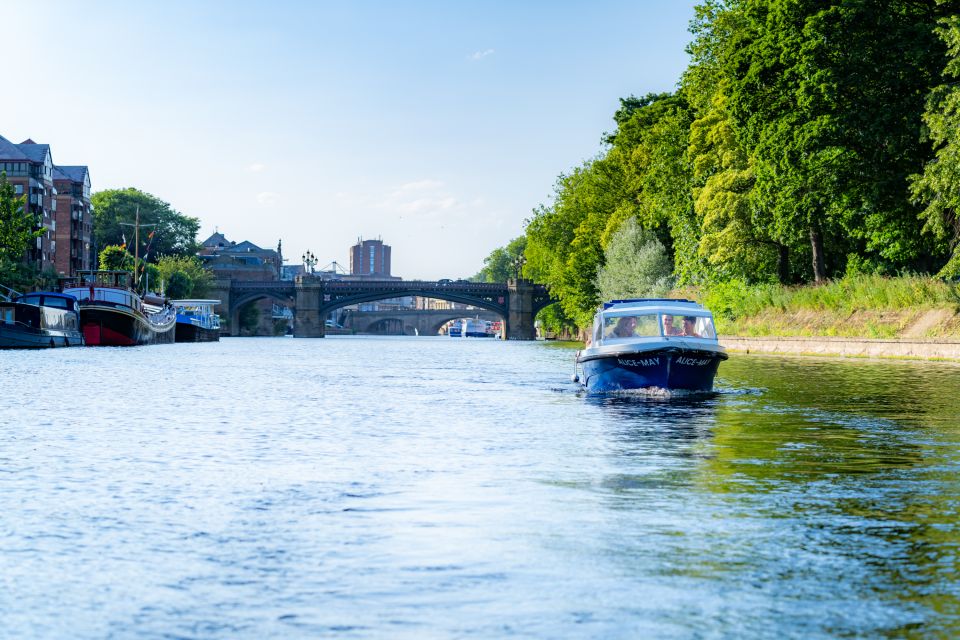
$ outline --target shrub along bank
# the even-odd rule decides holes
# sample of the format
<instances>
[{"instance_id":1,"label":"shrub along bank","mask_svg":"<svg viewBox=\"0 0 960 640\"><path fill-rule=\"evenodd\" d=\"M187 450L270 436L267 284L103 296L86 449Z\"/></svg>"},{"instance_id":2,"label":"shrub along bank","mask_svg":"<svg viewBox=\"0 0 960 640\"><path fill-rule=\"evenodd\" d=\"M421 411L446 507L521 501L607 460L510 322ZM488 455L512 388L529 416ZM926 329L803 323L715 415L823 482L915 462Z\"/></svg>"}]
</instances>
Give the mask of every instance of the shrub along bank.
<instances>
[{"instance_id":1,"label":"shrub along bank","mask_svg":"<svg viewBox=\"0 0 960 640\"><path fill-rule=\"evenodd\" d=\"M811 336L866 338L894 338L960 340L960 292L957 285L935 278L915 276L887 277L872 275L856 275L830 281L820 285L786 286L773 284L747 285L737 280L706 287L676 289L670 296L695 299L714 312L720 335L755 336Z\"/></svg>"}]
</instances>

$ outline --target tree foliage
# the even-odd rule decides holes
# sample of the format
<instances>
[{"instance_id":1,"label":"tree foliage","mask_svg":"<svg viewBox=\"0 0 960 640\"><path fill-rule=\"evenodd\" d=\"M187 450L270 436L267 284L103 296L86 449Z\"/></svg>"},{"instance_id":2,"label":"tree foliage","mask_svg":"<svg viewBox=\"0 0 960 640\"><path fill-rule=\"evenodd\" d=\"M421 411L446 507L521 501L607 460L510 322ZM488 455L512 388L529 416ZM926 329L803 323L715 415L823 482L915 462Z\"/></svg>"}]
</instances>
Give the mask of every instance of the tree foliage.
<instances>
[{"instance_id":1,"label":"tree foliage","mask_svg":"<svg viewBox=\"0 0 960 640\"><path fill-rule=\"evenodd\" d=\"M141 226L139 255L148 255L151 261L163 256L176 255L193 255L197 248L196 236L199 229L199 220L176 211L167 203L152 195L133 188L100 191L92 195L91 199L94 209L94 233L99 246L116 245L127 245L133 253L135 232L132 226L136 219L139 211L139 219Z\"/></svg>"},{"instance_id":2,"label":"tree foliage","mask_svg":"<svg viewBox=\"0 0 960 640\"><path fill-rule=\"evenodd\" d=\"M213 277L211 272L203 267L199 259L194 256L166 256L159 259L157 265L159 278L165 283L167 296L176 299L192 297L197 298L207 296L213 284ZM173 292L170 288L175 276L178 282ZM182 288L186 288L186 293L182 292ZM185 286L188 282L190 286Z\"/></svg>"},{"instance_id":3,"label":"tree foliage","mask_svg":"<svg viewBox=\"0 0 960 640\"><path fill-rule=\"evenodd\" d=\"M512 240L504 247L500 247L491 252L489 256L484 259L484 266L482 270L470 279L475 282L500 283L505 282L509 279L516 277L517 273L518 260L523 256L527 241L526 236L521 236Z\"/></svg>"},{"instance_id":4,"label":"tree foliage","mask_svg":"<svg viewBox=\"0 0 960 640\"><path fill-rule=\"evenodd\" d=\"M536 208L526 225L525 275L546 285L559 302L559 315L581 326L587 325L597 304L614 290L600 283L620 268L609 266L611 245L628 219L659 242L679 284L814 283L849 273L931 272L943 269L952 252L958 274L960 178L960 0L705 0L697 6L691 26L690 61L676 93L624 97L613 117L616 129L602 136L603 147L596 157L559 176L550 199ZM617 244L617 261L630 262ZM634 245L637 259L647 245Z\"/></svg>"},{"instance_id":5,"label":"tree foliage","mask_svg":"<svg viewBox=\"0 0 960 640\"><path fill-rule=\"evenodd\" d=\"M16 196L14 186L7 181L6 172L0 172L0 262L12 263L19 262L34 240L45 232L45 228L36 228L40 220L25 210L25 196Z\"/></svg>"},{"instance_id":6,"label":"tree foliage","mask_svg":"<svg viewBox=\"0 0 960 640\"><path fill-rule=\"evenodd\" d=\"M948 242L953 257L940 273L951 278L960 275L960 255L957 250L960 240L960 82L960 16L954 15L941 20L937 32L947 45L950 54L943 74L952 81L936 86L929 95L923 119L927 127L927 135L934 147L933 157L926 163L922 174L911 176L912 192L915 198L926 205L921 214L925 230L939 239Z\"/></svg>"},{"instance_id":7,"label":"tree foliage","mask_svg":"<svg viewBox=\"0 0 960 640\"><path fill-rule=\"evenodd\" d=\"M625 221L611 238L604 252L605 264L598 269L597 284L601 298L605 300L629 298L658 297L667 294L673 286L672 265L663 245L652 232L642 228L634 218Z\"/></svg>"}]
</instances>

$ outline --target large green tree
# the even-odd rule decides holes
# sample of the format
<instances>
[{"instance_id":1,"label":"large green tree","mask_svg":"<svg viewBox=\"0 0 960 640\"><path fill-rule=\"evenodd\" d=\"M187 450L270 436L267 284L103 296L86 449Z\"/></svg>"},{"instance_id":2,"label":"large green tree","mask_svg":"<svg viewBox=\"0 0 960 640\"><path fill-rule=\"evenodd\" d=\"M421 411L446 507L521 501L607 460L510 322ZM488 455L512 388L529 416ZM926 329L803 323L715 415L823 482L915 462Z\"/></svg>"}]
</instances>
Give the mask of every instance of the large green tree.
<instances>
[{"instance_id":1,"label":"large green tree","mask_svg":"<svg viewBox=\"0 0 960 640\"><path fill-rule=\"evenodd\" d=\"M602 300L662 296L669 292L673 285L673 266L663 245L652 231L643 229L635 219L631 218L624 222L612 236L604 251L605 263L597 272L597 285Z\"/></svg>"},{"instance_id":2,"label":"large green tree","mask_svg":"<svg viewBox=\"0 0 960 640\"><path fill-rule=\"evenodd\" d=\"M202 297L208 295L209 291L213 284L213 275L209 270L205 269L199 259L194 256L166 256L159 259L157 264L159 277L168 288L167 296L173 298ZM174 291L168 290L175 279L178 283Z\"/></svg>"},{"instance_id":3,"label":"large green tree","mask_svg":"<svg viewBox=\"0 0 960 640\"><path fill-rule=\"evenodd\" d=\"M196 251L199 220L176 211L167 203L152 195L133 188L100 191L92 195L91 199L94 209L94 232L97 243L101 246L124 244L133 251L134 231L131 225L135 222L139 209L139 220L141 225L139 255L149 252L150 260L169 255L193 255Z\"/></svg>"},{"instance_id":4,"label":"large green tree","mask_svg":"<svg viewBox=\"0 0 960 640\"><path fill-rule=\"evenodd\" d=\"M945 68L945 75L950 81L937 86L928 97L924 121L927 127L927 134L934 147L934 157L926 164L923 173L912 177L912 191L914 196L926 206L921 215L925 230L941 241L946 241L953 256L941 274L950 277L957 277L960 273L960 183L960 80L960 16L954 15L943 19L937 31L948 46L949 59Z\"/></svg>"},{"instance_id":5,"label":"large green tree","mask_svg":"<svg viewBox=\"0 0 960 640\"><path fill-rule=\"evenodd\" d=\"M482 270L470 279L477 282L504 282L515 277L527 243L527 236L520 236L510 241L505 247L499 247L490 253L488 257L484 259L484 266Z\"/></svg>"},{"instance_id":6,"label":"large green tree","mask_svg":"<svg viewBox=\"0 0 960 640\"><path fill-rule=\"evenodd\" d=\"M944 50L931 31L937 14L930 4L899 0L851 0L831 3L820 0L743 0L745 27L738 31L725 68L731 81L731 109L755 163L757 204L766 214L757 220L764 235L802 252L804 243L811 267L806 273L816 281L845 270L847 256L854 252L880 269L889 271L921 265L930 256L931 245L923 241L915 223L917 212L906 196L906 178L925 156L919 143L921 100L933 82L931 71Z\"/></svg>"}]
</instances>

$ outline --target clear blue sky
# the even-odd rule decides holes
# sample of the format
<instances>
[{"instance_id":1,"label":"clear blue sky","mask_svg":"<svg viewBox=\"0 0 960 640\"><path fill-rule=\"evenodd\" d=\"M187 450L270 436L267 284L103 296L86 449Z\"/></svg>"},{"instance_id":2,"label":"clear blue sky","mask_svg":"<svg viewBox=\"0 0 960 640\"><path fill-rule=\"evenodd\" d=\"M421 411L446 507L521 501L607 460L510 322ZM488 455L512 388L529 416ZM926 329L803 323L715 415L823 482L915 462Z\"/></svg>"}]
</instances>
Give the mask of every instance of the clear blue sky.
<instances>
[{"instance_id":1,"label":"clear blue sky","mask_svg":"<svg viewBox=\"0 0 960 640\"><path fill-rule=\"evenodd\" d=\"M688 59L684 51L695 0L600 2L162 2L35 0L4 5L5 90L0 106L0 134L17 143L28 137L51 146L55 164L88 164L95 190L132 186L153 193L183 213L200 218L202 240L217 228L231 239L273 248L282 237L285 255L295 264L308 248L324 263L347 260L349 247L359 237L380 237L393 247L393 272L406 278L466 277L478 271L490 251L522 233L523 222L540 202L548 202L556 176L598 153L621 97L673 90Z\"/></svg>"}]
</instances>

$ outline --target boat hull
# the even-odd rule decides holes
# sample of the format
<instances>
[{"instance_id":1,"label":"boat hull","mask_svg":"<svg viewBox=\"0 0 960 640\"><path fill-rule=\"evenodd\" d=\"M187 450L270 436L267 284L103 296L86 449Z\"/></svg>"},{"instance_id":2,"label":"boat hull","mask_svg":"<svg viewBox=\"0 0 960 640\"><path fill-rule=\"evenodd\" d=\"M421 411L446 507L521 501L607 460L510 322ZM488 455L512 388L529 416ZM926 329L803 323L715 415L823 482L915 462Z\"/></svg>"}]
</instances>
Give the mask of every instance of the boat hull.
<instances>
[{"instance_id":1,"label":"boat hull","mask_svg":"<svg viewBox=\"0 0 960 640\"><path fill-rule=\"evenodd\" d=\"M582 371L580 381L590 393L607 393L634 390L655 389L697 391L711 391L720 362L728 358L725 353L706 350L680 349L661 349L650 351L596 355L577 359Z\"/></svg>"},{"instance_id":2,"label":"boat hull","mask_svg":"<svg viewBox=\"0 0 960 640\"><path fill-rule=\"evenodd\" d=\"M23 349L54 348L74 346L82 346L84 342L83 334L76 331L54 331L6 325L0 325L0 349Z\"/></svg>"},{"instance_id":3,"label":"boat hull","mask_svg":"<svg viewBox=\"0 0 960 640\"><path fill-rule=\"evenodd\" d=\"M150 344L173 343L175 334L174 327L175 321L159 330L148 322L145 316L127 308L95 305L80 306L81 326L87 346L130 346Z\"/></svg>"},{"instance_id":4,"label":"boat hull","mask_svg":"<svg viewBox=\"0 0 960 640\"><path fill-rule=\"evenodd\" d=\"M213 329L197 326L189 323L177 322L175 330L175 342L179 343L186 342L217 342L220 338L220 333L219 329Z\"/></svg>"}]
</instances>

